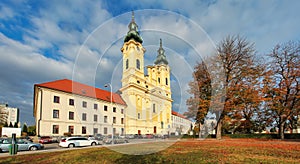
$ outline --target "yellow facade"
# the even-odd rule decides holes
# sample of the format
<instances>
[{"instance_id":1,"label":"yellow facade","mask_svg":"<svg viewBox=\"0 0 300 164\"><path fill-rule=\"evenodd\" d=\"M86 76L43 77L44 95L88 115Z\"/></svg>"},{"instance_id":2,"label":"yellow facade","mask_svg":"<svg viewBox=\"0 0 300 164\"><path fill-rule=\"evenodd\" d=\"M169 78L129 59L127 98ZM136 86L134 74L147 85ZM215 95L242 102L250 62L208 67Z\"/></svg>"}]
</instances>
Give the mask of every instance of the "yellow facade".
<instances>
[{"instance_id":1,"label":"yellow facade","mask_svg":"<svg viewBox=\"0 0 300 164\"><path fill-rule=\"evenodd\" d=\"M121 50L123 57L123 64L122 87L120 90L122 93L122 97L125 101L127 103L125 119L125 134L169 134L172 123L171 120L171 115L172 103L170 81L170 69L166 60L162 46L162 41L160 42L160 46L155 64L150 66L144 66L144 57L145 49L142 44L142 40L137 30L137 26L134 20L134 15L128 27L129 29L126 37L125 37L123 46ZM145 74L144 69L147 68L147 75Z\"/></svg>"}]
</instances>

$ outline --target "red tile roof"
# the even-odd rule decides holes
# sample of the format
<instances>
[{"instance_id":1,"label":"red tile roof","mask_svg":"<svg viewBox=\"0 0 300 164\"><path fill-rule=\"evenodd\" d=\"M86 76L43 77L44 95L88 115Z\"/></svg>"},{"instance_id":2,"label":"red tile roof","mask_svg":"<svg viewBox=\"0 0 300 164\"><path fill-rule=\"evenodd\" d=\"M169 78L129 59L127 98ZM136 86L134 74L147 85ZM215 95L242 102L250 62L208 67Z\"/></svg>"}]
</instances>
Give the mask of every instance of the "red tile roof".
<instances>
[{"instance_id":1,"label":"red tile roof","mask_svg":"<svg viewBox=\"0 0 300 164\"><path fill-rule=\"evenodd\" d=\"M61 91L65 92L93 98L96 98L104 101L111 102L110 97L111 97L111 92L97 88L90 86L77 82L67 79L63 79L61 80L57 80L55 81L38 84L35 84L35 86L47 88ZM113 101L112 102L117 103L122 105L126 105L126 103L119 94L113 93L112 98Z\"/></svg>"},{"instance_id":2,"label":"red tile roof","mask_svg":"<svg viewBox=\"0 0 300 164\"><path fill-rule=\"evenodd\" d=\"M179 113L172 110L172 115L174 115L182 118L187 119L185 116Z\"/></svg>"}]
</instances>

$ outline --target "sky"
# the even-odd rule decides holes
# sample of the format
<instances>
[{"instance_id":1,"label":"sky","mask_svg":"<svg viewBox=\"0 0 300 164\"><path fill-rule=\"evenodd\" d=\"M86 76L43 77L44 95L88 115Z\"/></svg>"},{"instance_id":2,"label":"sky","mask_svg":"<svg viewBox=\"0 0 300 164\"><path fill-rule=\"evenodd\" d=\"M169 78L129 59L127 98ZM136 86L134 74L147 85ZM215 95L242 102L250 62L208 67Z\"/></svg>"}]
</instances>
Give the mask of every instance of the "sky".
<instances>
[{"instance_id":1,"label":"sky","mask_svg":"<svg viewBox=\"0 0 300 164\"><path fill-rule=\"evenodd\" d=\"M122 1L114 0L109 1L93 0L88 1L80 0L55 0L51 1L43 0L1 0L0 5L0 103L7 103L12 107L20 108L20 121L29 125L34 125L33 108L33 85L66 78L103 89L106 83L112 83L112 91L116 91L121 87L122 67L122 54L120 50L125 36L128 30L128 25L131 20L131 11L134 11L136 22L143 40L143 45L146 49L145 58L145 66L152 65L156 57L159 46L159 39L162 38L163 45L171 70L171 81L173 104L173 110L183 113L187 110L185 103L190 96L187 91L189 82L193 80L193 69L197 62L205 57L213 54L216 45L228 35L239 35L246 38L250 42L254 43L257 55L263 60L275 45L290 41L298 41L300 37L300 20L298 10L300 6L300 1L296 0L285 1L277 0L219 0L199 0L177 1L166 0L162 1L134 1L126 0Z\"/></svg>"}]
</instances>

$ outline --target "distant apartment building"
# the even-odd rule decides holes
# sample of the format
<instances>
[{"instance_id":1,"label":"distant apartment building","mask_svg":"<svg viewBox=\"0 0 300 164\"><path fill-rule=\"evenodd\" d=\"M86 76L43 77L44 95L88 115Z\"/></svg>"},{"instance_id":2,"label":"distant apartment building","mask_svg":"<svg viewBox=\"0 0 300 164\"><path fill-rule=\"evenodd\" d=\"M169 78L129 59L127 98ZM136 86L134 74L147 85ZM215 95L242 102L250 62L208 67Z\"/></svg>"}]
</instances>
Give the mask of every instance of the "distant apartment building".
<instances>
[{"instance_id":1,"label":"distant apartment building","mask_svg":"<svg viewBox=\"0 0 300 164\"><path fill-rule=\"evenodd\" d=\"M187 134L189 130L190 130L192 126L193 128L193 122L190 120L186 118L186 117L179 113L174 111L172 111L172 115L171 120L172 120L172 124L170 132L173 134L178 135Z\"/></svg>"},{"instance_id":2,"label":"distant apartment building","mask_svg":"<svg viewBox=\"0 0 300 164\"><path fill-rule=\"evenodd\" d=\"M0 122L3 124L7 123L7 125L10 125L10 122L12 125L16 125L14 124L19 123L19 110L18 108L10 107L9 108L8 104L0 104Z\"/></svg>"},{"instance_id":3,"label":"distant apartment building","mask_svg":"<svg viewBox=\"0 0 300 164\"><path fill-rule=\"evenodd\" d=\"M113 93L93 87L66 79L34 85L34 116L36 120L36 129L37 135L43 136L47 135L52 136L61 136L67 133L74 135L87 135L102 134L106 135L112 133L121 135L124 134L124 111L126 104L120 96L119 94Z\"/></svg>"}]
</instances>

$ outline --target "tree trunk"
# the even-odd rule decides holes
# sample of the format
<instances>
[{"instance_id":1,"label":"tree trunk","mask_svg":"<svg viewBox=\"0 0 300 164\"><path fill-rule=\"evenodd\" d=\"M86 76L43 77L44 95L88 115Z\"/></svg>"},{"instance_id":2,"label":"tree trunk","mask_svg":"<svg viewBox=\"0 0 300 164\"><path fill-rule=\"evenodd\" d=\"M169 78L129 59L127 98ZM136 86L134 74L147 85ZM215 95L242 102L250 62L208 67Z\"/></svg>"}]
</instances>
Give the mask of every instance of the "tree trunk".
<instances>
[{"instance_id":1,"label":"tree trunk","mask_svg":"<svg viewBox=\"0 0 300 164\"><path fill-rule=\"evenodd\" d=\"M279 133L280 139L284 139L284 123L285 122L281 121L279 127Z\"/></svg>"},{"instance_id":2,"label":"tree trunk","mask_svg":"<svg viewBox=\"0 0 300 164\"><path fill-rule=\"evenodd\" d=\"M198 138L201 138L201 130L202 126L201 128L201 123L199 123L199 129Z\"/></svg>"},{"instance_id":3,"label":"tree trunk","mask_svg":"<svg viewBox=\"0 0 300 164\"><path fill-rule=\"evenodd\" d=\"M222 125L222 121L220 118L218 122L217 121L216 134L216 139L220 140L221 138L222 131L221 133Z\"/></svg>"}]
</instances>

